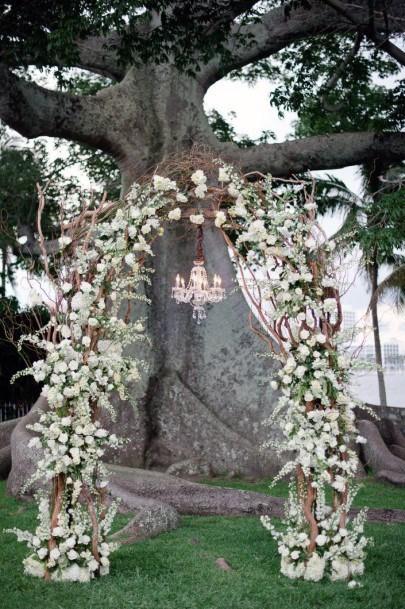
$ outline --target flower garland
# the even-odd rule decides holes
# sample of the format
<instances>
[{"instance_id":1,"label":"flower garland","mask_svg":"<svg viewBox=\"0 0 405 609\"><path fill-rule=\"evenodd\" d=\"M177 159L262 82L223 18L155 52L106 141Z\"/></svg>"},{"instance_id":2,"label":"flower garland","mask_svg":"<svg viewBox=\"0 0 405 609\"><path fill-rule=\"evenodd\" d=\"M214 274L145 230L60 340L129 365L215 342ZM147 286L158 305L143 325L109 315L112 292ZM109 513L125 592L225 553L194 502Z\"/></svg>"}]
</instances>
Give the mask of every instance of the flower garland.
<instances>
[{"instance_id":1,"label":"flower garland","mask_svg":"<svg viewBox=\"0 0 405 609\"><path fill-rule=\"evenodd\" d=\"M367 539L363 536L364 511L348 526L347 512L355 493L353 482L358 459L349 445L351 441L363 442L355 429L353 409L356 403L347 386L351 363L338 349L341 315L338 283L333 261L334 242L328 242L315 220L315 204L305 182L298 180L272 182L271 176L256 175L256 182L249 182L230 166L219 166L219 186L207 186L207 176L200 168L179 185L170 178L154 175L149 184L134 184L125 200L107 204L104 199L91 212L86 206L78 216L64 218L58 252L51 269L40 222L45 199L41 192L38 229L47 277L55 297L44 300L52 315L49 323L34 334L23 337L45 352L45 357L23 372L44 383L42 393L49 407L30 429L39 434L29 444L44 449L37 471L26 486L42 477L52 481L51 499L39 494L39 524L34 534L13 529L20 541L26 541L33 553L23 562L27 574L53 580L86 581L109 572L109 554L117 547L107 539L117 507L116 501L106 507L107 471L101 460L107 447L118 449L124 441L106 430L98 419L103 408L116 416L109 397L114 390L123 398L127 397L126 382L139 379L145 363L123 356L124 347L135 341L146 339L142 321L129 322L130 299L136 297L138 282L149 279L143 264L155 237L163 233L163 223L182 219L182 205L190 206L188 196L201 201L188 220L195 225L210 219L221 229L240 272L243 288L255 314L250 316L251 329L268 343L271 355L283 364L272 386L282 392L270 424L282 410L286 410L280 422L287 442L276 449L294 451L295 456L283 469L280 476L297 469L298 484L291 485L284 530L279 533L267 516L261 521L278 542L282 574L317 581L327 574L333 580L362 574ZM30 295L33 306L43 302L42 294L33 289ZM332 490L332 506L327 505L326 487ZM204 199L211 200L211 210L201 206ZM238 236L235 243L226 233L230 230ZM119 317L124 301L128 301L126 313Z\"/></svg>"},{"instance_id":2,"label":"flower garland","mask_svg":"<svg viewBox=\"0 0 405 609\"><path fill-rule=\"evenodd\" d=\"M363 534L366 511L362 510L349 525L348 512L356 492L354 480L357 467L357 456L352 446L366 441L356 431L354 406L365 406L353 396L349 389L349 375L356 364L341 351L346 338L341 331L342 315L337 272L335 266L335 242L328 240L315 218L314 188L304 181L272 181L271 176L261 176L261 181L251 184L229 167L223 167L222 178L230 182L228 192L235 202L229 209L229 225L237 236L235 245L224 232L238 267L245 293L255 315L251 314L251 329L268 343L271 355L283 365L270 385L282 393L268 425L282 412L280 423L285 439L284 443L269 442L279 451L293 451L294 457L285 464L277 479L296 469L298 479L291 484L283 529L278 532L268 516L260 518L277 543L281 559L281 572L288 577L318 581L327 575L332 580L349 579L351 587L359 583L352 577L363 574L366 545L370 542ZM331 506L327 501L328 486L332 497Z\"/></svg>"}]
</instances>

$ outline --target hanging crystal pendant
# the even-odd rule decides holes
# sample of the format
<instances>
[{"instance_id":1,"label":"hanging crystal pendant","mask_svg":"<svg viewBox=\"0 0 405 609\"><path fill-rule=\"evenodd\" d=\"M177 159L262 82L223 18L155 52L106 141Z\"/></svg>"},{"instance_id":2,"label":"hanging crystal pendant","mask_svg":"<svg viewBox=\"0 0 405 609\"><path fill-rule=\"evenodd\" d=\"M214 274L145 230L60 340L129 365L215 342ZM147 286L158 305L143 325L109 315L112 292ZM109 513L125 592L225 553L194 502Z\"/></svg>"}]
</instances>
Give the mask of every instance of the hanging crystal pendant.
<instances>
[{"instance_id":1,"label":"hanging crystal pendant","mask_svg":"<svg viewBox=\"0 0 405 609\"><path fill-rule=\"evenodd\" d=\"M176 280L176 284L172 289L172 298L175 298L177 304L181 303L189 303L193 308L193 317L199 325L206 317L206 313L204 305L207 303L218 303L227 297L225 291L221 286L222 281L219 275L214 274L213 286L209 286L208 278L206 270L204 266L204 259L202 245L203 234L201 224L198 228L197 254L198 258L194 263L187 286L185 288L185 283L183 278L177 275Z\"/></svg>"}]
</instances>

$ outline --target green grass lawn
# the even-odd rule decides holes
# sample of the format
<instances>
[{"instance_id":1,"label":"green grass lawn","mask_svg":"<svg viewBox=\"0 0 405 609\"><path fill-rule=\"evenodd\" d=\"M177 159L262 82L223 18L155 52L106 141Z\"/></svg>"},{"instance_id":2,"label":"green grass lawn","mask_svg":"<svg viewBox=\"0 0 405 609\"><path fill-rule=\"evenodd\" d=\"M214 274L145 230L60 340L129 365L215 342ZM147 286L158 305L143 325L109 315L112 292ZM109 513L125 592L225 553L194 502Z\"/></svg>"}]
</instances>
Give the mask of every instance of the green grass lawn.
<instances>
[{"instance_id":1,"label":"green grass lawn","mask_svg":"<svg viewBox=\"0 0 405 609\"><path fill-rule=\"evenodd\" d=\"M5 484L1 482L0 493L0 609L258 609L405 609L404 565L405 561L405 525L368 524L367 533L374 535L375 545L369 551L363 588L349 590L344 583L291 581L279 574L279 558L276 552L276 546L257 518L213 517L183 517L181 528L153 539L122 546L112 557L111 575L87 584L47 583L38 579L24 576L21 562L27 553L26 545L17 543L13 535L3 533L3 528L16 526L23 529L34 529L36 511L34 503L19 503L5 494ZM405 491L367 482L361 499L380 507L400 507L405 495ZM268 482L250 483L236 480L214 482L230 486L268 492ZM215 561L219 557L224 557L233 568L233 572L225 572L216 568ZM121 516L117 518L117 526L122 526L129 518ZM278 485L277 494L285 494L285 485Z\"/></svg>"},{"instance_id":2,"label":"green grass lawn","mask_svg":"<svg viewBox=\"0 0 405 609\"><path fill-rule=\"evenodd\" d=\"M352 507L360 508L366 506L370 508L380 508L405 509L405 489L377 482L370 476L359 481L361 485ZM211 480L204 480L205 483L217 486L222 486L258 492L280 497L288 497L288 483L281 481L277 483L273 488L269 489L272 479L261 479L257 481L250 481L239 478L234 478L230 480L223 478L215 478Z\"/></svg>"}]
</instances>

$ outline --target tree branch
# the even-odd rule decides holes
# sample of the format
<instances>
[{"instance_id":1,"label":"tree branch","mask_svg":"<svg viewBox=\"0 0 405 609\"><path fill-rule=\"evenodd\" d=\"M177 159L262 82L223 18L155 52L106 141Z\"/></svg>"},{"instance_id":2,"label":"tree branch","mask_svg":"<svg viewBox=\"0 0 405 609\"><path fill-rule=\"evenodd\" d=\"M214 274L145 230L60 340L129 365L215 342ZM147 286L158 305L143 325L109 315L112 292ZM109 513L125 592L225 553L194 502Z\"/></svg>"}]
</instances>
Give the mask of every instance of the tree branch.
<instances>
[{"instance_id":1,"label":"tree branch","mask_svg":"<svg viewBox=\"0 0 405 609\"><path fill-rule=\"evenodd\" d=\"M405 133L390 133L378 134L367 132L334 134L327 136L315 136L281 143L267 144L261 144L250 148L240 149L235 144L218 142L215 151L225 160L241 165L244 171L256 170L279 177L312 170L333 169L365 163L378 158L388 162L397 162L405 159Z\"/></svg>"},{"instance_id":2,"label":"tree branch","mask_svg":"<svg viewBox=\"0 0 405 609\"><path fill-rule=\"evenodd\" d=\"M322 95L321 102L324 108L328 112L332 112L339 111L343 104L332 105L328 103L327 98L328 95L334 88L347 68L354 58L359 50L363 36L362 32L357 32L355 42L353 47L337 68L335 72L325 85L324 88L324 94Z\"/></svg>"},{"instance_id":3,"label":"tree branch","mask_svg":"<svg viewBox=\"0 0 405 609\"><path fill-rule=\"evenodd\" d=\"M97 36L76 40L78 59L70 65L67 65L57 59L52 58L46 66L60 68L71 67L75 67L95 73L119 81L125 76L126 71L124 67L118 65L117 54L115 50L108 48L111 46L119 47L121 38L118 34L113 33L107 37ZM39 67L36 57L32 55L10 61L8 56L0 51L0 60L12 68L17 68L23 66L35 65Z\"/></svg>"},{"instance_id":4,"label":"tree branch","mask_svg":"<svg viewBox=\"0 0 405 609\"><path fill-rule=\"evenodd\" d=\"M108 48L112 46L119 47L121 39L119 34L113 33L107 37L97 36L99 37L91 37L77 42L79 58L76 67L80 68L120 81L126 75L126 69L122 66L118 64L117 55L115 50Z\"/></svg>"},{"instance_id":5,"label":"tree branch","mask_svg":"<svg viewBox=\"0 0 405 609\"><path fill-rule=\"evenodd\" d=\"M238 69L256 61L269 57L286 47L304 38L325 34L351 32L356 31L359 26L369 27L369 12L368 5L351 7L350 15L344 15L325 3L338 2L340 0L318 0L313 3L309 11L301 7L291 12L290 18L286 20L283 6L274 8L262 16L259 22L240 27L235 23L234 30L234 36L230 38L227 46L233 57L224 65L217 59L212 60L208 65L202 68L200 77L207 87L233 70ZM405 6L399 3L391 12L391 32L403 32L405 28ZM376 13L374 24L375 29L379 31L386 31L386 22L383 13ZM238 48L237 38L239 35L252 37L252 44ZM355 18L355 24L351 17Z\"/></svg>"},{"instance_id":6,"label":"tree branch","mask_svg":"<svg viewBox=\"0 0 405 609\"><path fill-rule=\"evenodd\" d=\"M61 137L94 146L107 152L111 151L107 139L105 123L109 120L104 111L104 107L107 96L80 96L49 90L38 85L20 78L14 74L4 65L0 63L0 119L27 138L33 138L41 136Z\"/></svg>"},{"instance_id":7,"label":"tree branch","mask_svg":"<svg viewBox=\"0 0 405 609\"><path fill-rule=\"evenodd\" d=\"M338 0L323 0L323 2L331 7L354 25L359 28L362 33L370 40L375 43L377 47L385 51L392 57L397 60L400 64L405 66L405 53L398 47L389 40L387 34L384 36L378 33L377 29L386 30L386 20L383 29L382 24L378 26L371 6L369 6L368 20L365 22L352 11L347 9L346 5Z\"/></svg>"}]
</instances>

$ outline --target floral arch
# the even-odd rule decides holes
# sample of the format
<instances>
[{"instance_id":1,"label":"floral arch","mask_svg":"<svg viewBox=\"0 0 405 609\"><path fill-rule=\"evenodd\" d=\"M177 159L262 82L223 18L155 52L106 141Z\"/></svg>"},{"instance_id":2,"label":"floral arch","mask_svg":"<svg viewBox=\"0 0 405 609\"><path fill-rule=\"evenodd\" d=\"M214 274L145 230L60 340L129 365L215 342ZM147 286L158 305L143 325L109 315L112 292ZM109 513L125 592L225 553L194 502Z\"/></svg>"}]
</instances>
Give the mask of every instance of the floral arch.
<instances>
[{"instance_id":1,"label":"floral arch","mask_svg":"<svg viewBox=\"0 0 405 609\"><path fill-rule=\"evenodd\" d=\"M147 340L142 321L130 322L131 298L142 298L136 291L141 281L148 280L147 256L152 254L152 242L162 234L167 223L186 221L190 227L210 222L221 230L240 273L241 285L251 306L250 328L267 342L270 356L282 364L271 383L274 389L280 389L280 397L269 425L279 416L286 443L277 445L278 450L294 451L294 458L286 463L279 476L297 472L291 483L284 528L279 532L267 516L261 520L278 543L283 575L317 581L325 577L349 580L363 572L367 539L363 534L364 510L348 526L348 511L356 491L354 479L358 459L351 443L364 441L356 432L353 409L358 404L350 393L348 383L351 363L340 348L346 337L341 331L341 310L335 244L328 240L315 218L314 184L306 180L273 180L270 175L244 174L221 162L199 160L198 168L189 161L164 168L165 178L157 174L132 187L125 199L108 203L104 197L98 205L85 205L76 213L63 206L59 250L50 258L41 228L41 215L46 199L41 191L37 229L48 281L46 304L50 311L50 323L24 338L43 350L46 356L24 372L45 383L42 393L50 407L31 428L39 434L31 443L43 448L44 456L27 486L42 477L51 482L52 492L39 494L39 524L34 534L13 530L33 551L24 562L26 573L52 580L86 581L109 572L109 555L117 546L107 538L118 505L114 502L107 507L108 472L101 459L107 446L118 449L125 441L103 428L98 419L103 408L115 415L109 397L114 390L127 399L126 381L139 378L144 362L123 356L123 348L134 341ZM32 305L45 301L37 289L30 292Z\"/></svg>"}]
</instances>

